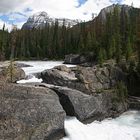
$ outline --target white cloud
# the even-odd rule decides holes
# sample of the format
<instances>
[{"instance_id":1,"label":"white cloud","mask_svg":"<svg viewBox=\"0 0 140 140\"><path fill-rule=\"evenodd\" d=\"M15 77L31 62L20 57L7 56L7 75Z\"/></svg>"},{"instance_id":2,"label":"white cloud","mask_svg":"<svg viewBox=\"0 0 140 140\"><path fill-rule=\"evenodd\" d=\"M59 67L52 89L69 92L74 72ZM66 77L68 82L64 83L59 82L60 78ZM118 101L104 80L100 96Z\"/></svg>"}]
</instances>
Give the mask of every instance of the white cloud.
<instances>
[{"instance_id":1,"label":"white cloud","mask_svg":"<svg viewBox=\"0 0 140 140\"><path fill-rule=\"evenodd\" d=\"M84 4L80 7L78 7L79 3L78 0L12 0L12 3L11 0L1 0L0 3L0 12L14 12L12 11L20 12L24 12L25 15L24 9L29 8L33 10L32 12L28 13L28 16L33 13L41 11L45 11L49 13L51 15L55 17L62 17L76 19L83 19L87 20L87 19L91 18L91 13L97 13L101 10L100 9L111 4L112 3L108 0L100 1L102 0L89 0ZM86 15L83 13L87 13Z\"/></svg>"},{"instance_id":2,"label":"white cloud","mask_svg":"<svg viewBox=\"0 0 140 140\"><path fill-rule=\"evenodd\" d=\"M91 14L94 13L98 14L102 8L103 8L112 4L113 3L109 0L87 0L87 2L79 7L77 6L79 5L78 0L0 0L0 13L20 12L21 13L25 14L27 17L33 14L34 13L42 11L45 11L50 15L57 18L62 17L66 18L75 19L90 20L91 18ZM126 4L131 5L132 1L135 7L140 7L140 5L139 0L123 0L123 3ZM15 14L15 16L9 18L16 18L18 19L22 18L24 18L20 15ZM17 24L19 28L23 22L24 21L20 21L15 23ZM24 9L26 9L29 8L33 10L28 12Z\"/></svg>"},{"instance_id":3,"label":"white cloud","mask_svg":"<svg viewBox=\"0 0 140 140\"><path fill-rule=\"evenodd\" d=\"M124 0L123 4L124 2L124 4L131 5L133 2L133 6L139 8L140 8L140 0Z\"/></svg>"},{"instance_id":4,"label":"white cloud","mask_svg":"<svg viewBox=\"0 0 140 140\"><path fill-rule=\"evenodd\" d=\"M0 11L1 13L5 13L13 11L15 11L17 7L23 6L23 5L27 3L27 0L0 0Z\"/></svg>"},{"instance_id":5,"label":"white cloud","mask_svg":"<svg viewBox=\"0 0 140 140\"><path fill-rule=\"evenodd\" d=\"M102 8L103 8L112 4L109 0L103 0L105 1L97 0L88 0L87 2L78 9L76 9L77 14L82 13L81 17L83 17L81 18L87 20L91 19L91 14L94 13L98 14ZM88 14L84 16L83 13L88 13Z\"/></svg>"},{"instance_id":6,"label":"white cloud","mask_svg":"<svg viewBox=\"0 0 140 140\"><path fill-rule=\"evenodd\" d=\"M79 3L78 0L47 0L32 0L32 1L29 6L32 8L34 13L40 11L45 11L49 13L49 15L51 15L55 17L62 17L74 19L78 19L87 20L91 19L91 13L99 13L100 10L105 7L111 4L110 0L103 0L105 1L97 0L89 0L84 4L80 7L78 7ZM84 14L85 12L86 14L86 15Z\"/></svg>"}]
</instances>

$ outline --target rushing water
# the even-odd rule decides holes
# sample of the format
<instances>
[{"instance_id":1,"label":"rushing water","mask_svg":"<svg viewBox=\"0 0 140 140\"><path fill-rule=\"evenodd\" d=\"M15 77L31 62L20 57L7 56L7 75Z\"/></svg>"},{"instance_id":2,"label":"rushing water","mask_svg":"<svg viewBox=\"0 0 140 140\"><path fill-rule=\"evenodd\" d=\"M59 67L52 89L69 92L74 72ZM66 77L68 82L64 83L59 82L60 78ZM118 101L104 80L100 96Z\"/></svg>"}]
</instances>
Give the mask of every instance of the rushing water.
<instances>
[{"instance_id":1,"label":"rushing water","mask_svg":"<svg viewBox=\"0 0 140 140\"><path fill-rule=\"evenodd\" d=\"M29 65L32 67L23 67L22 69L25 71L26 75L30 77L29 79L25 80L21 80L16 83L23 83L38 82L42 82L42 79L38 79L32 74L36 73L41 72L47 69L50 69L54 67L59 65L63 65L63 61L17 61L17 62ZM75 66L73 65L66 65L69 67Z\"/></svg>"},{"instance_id":2,"label":"rushing water","mask_svg":"<svg viewBox=\"0 0 140 140\"><path fill-rule=\"evenodd\" d=\"M67 118L65 122L65 129L68 136L62 139L63 140L140 140L140 112L138 111L129 111L127 112L126 112L119 117L115 119L107 119L101 122L95 121L93 123L89 124L86 125L80 122L75 118ZM43 71L43 70L52 68L55 66L60 65L64 62L58 61L57 62L51 61L44 62L40 61L29 61L27 62L23 61L21 62L30 65L34 66L32 67L27 67L23 68L26 74L31 76L31 79L18 81L20 82L18 83L33 82L41 82L42 80L43 79L38 79L33 76L33 73L35 73ZM69 65L67 66L71 66L73 65Z\"/></svg>"},{"instance_id":3,"label":"rushing water","mask_svg":"<svg viewBox=\"0 0 140 140\"><path fill-rule=\"evenodd\" d=\"M75 118L71 118L66 120L65 123L65 129L68 136L67 138L63 138L62 140L140 140L140 112L136 111L128 111L119 117L115 119L107 119L101 122L95 121L93 123L86 125L85 125L80 122Z\"/></svg>"}]
</instances>

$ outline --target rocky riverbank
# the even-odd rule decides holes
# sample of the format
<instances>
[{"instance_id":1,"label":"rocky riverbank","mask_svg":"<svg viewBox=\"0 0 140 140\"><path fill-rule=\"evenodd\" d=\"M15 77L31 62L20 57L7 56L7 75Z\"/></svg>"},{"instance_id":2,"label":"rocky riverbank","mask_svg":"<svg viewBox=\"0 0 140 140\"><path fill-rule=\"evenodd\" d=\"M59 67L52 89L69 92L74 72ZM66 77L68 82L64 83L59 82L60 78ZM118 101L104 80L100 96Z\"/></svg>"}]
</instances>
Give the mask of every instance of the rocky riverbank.
<instances>
[{"instance_id":1,"label":"rocky riverbank","mask_svg":"<svg viewBox=\"0 0 140 140\"><path fill-rule=\"evenodd\" d=\"M98 120L100 121L108 117L116 117L128 109L127 97L119 95L116 88L118 81L126 81L126 74L118 67L111 65L106 65L102 67L97 66L91 67L84 67L80 66L72 68L69 68L63 65L64 66L58 66L51 69L47 70L35 75L43 79L43 83L14 84L6 83L0 87L0 121L2 128L0 132L1 137L4 139L10 140L11 138L16 140L20 139L21 140L58 140L65 135L64 128L64 122L66 115L71 116L75 116L81 121L85 123L90 122L94 120Z\"/></svg>"}]
</instances>

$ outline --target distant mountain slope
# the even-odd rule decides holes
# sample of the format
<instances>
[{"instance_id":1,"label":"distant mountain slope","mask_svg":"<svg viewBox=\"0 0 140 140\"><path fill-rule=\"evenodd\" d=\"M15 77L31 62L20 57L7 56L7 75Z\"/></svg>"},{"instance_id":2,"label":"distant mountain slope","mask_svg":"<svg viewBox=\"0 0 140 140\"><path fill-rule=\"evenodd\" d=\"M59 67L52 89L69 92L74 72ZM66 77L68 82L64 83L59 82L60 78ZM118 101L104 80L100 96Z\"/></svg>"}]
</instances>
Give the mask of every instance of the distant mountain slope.
<instances>
[{"instance_id":1,"label":"distant mountain slope","mask_svg":"<svg viewBox=\"0 0 140 140\"><path fill-rule=\"evenodd\" d=\"M98 16L100 19L105 20L107 15L108 14L113 12L115 7L116 7L116 4L113 4L113 5L103 8L100 12ZM129 12L129 10L133 7L126 5L117 5L121 14L122 10L123 11L127 13Z\"/></svg>"},{"instance_id":2,"label":"distant mountain slope","mask_svg":"<svg viewBox=\"0 0 140 140\"><path fill-rule=\"evenodd\" d=\"M96 34L97 38L101 37L103 33L105 30L106 22L112 22L111 24L113 25L115 22L116 15L114 15L115 10L117 9L118 11L118 15L120 22L120 24L121 28L125 28L122 26L126 26L124 24L125 21L126 23L129 18L129 22L133 23L134 24L139 12L140 12L140 9L139 8L135 8L131 6L125 5L124 5L115 4L111 5L102 9L98 15L94 19L80 24L84 24L86 28L87 33L88 31L92 32L96 32ZM73 30L77 30L75 29L78 28L79 25L75 25ZM114 27L110 27L112 26L109 27L113 29ZM112 16L112 17L109 16L113 15ZM108 21L111 20L113 21Z\"/></svg>"},{"instance_id":3,"label":"distant mountain slope","mask_svg":"<svg viewBox=\"0 0 140 140\"><path fill-rule=\"evenodd\" d=\"M59 26L62 26L65 20L65 25L66 27L70 26L71 27L75 25L80 21L76 20L67 19L59 18L55 18L51 17L45 12L39 12L35 14L31 16L30 16L26 23L23 25L22 29L28 29L37 28L41 28L45 27L45 25L49 24L50 26L53 22L54 24L57 19Z\"/></svg>"}]
</instances>

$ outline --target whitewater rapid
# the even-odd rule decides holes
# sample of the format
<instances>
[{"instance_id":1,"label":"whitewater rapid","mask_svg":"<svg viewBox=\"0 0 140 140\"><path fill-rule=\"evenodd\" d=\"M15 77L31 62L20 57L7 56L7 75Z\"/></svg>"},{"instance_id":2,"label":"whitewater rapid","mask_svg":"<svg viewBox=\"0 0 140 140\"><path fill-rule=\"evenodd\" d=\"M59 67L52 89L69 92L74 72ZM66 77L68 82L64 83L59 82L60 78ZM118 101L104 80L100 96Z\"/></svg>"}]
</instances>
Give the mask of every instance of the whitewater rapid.
<instances>
[{"instance_id":1,"label":"whitewater rapid","mask_svg":"<svg viewBox=\"0 0 140 140\"><path fill-rule=\"evenodd\" d=\"M77 120L75 117L71 117L66 119L65 122L65 130L67 135L68 136L60 140L140 140L140 112L138 111L133 111L135 110L126 112L119 117L115 119L105 119L105 120L101 122L95 121L91 123L86 125ZM61 65L64 63L61 61L48 61L44 62L40 61L27 61L29 62L23 61L19 63L22 63L33 66L31 67L27 67L23 68L23 69L28 76L30 75L31 78L27 80L22 80L17 83L39 82L43 81L41 80L43 79L38 79L32 74L35 73L40 72L46 69L50 69L54 67L55 66ZM67 65L70 67L73 65Z\"/></svg>"},{"instance_id":2,"label":"whitewater rapid","mask_svg":"<svg viewBox=\"0 0 140 140\"><path fill-rule=\"evenodd\" d=\"M115 119L107 119L101 122L95 121L93 123L85 125L77 120L76 118L71 118L66 120L65 122L65 126L66 134L69 136L61 140L140 140L140 112L136 111L129 111L127 112L126 112L119 117Z\"/></svg>"},{"instance_id":3,"label":"whitewater rapid","mask_svg":"<svg viewBox=\"0 0 140 140\"><path fill-rule=\"evenodd\" d=\"M50 69L54 67L59 65L63 65L63 61L17 61L17 63L22 63L30 66L32 67L24 67L22 68L25 72L28 77L30 77L30 78L23 80L18 81L17 83L25 83L38 82L42 82L42 79L39 79L34 76L35 73L38 73L43 71L47 69ZM75 66L73 65L67 65L65 66L71 67Z\"/></svg>"}]
</instances>

